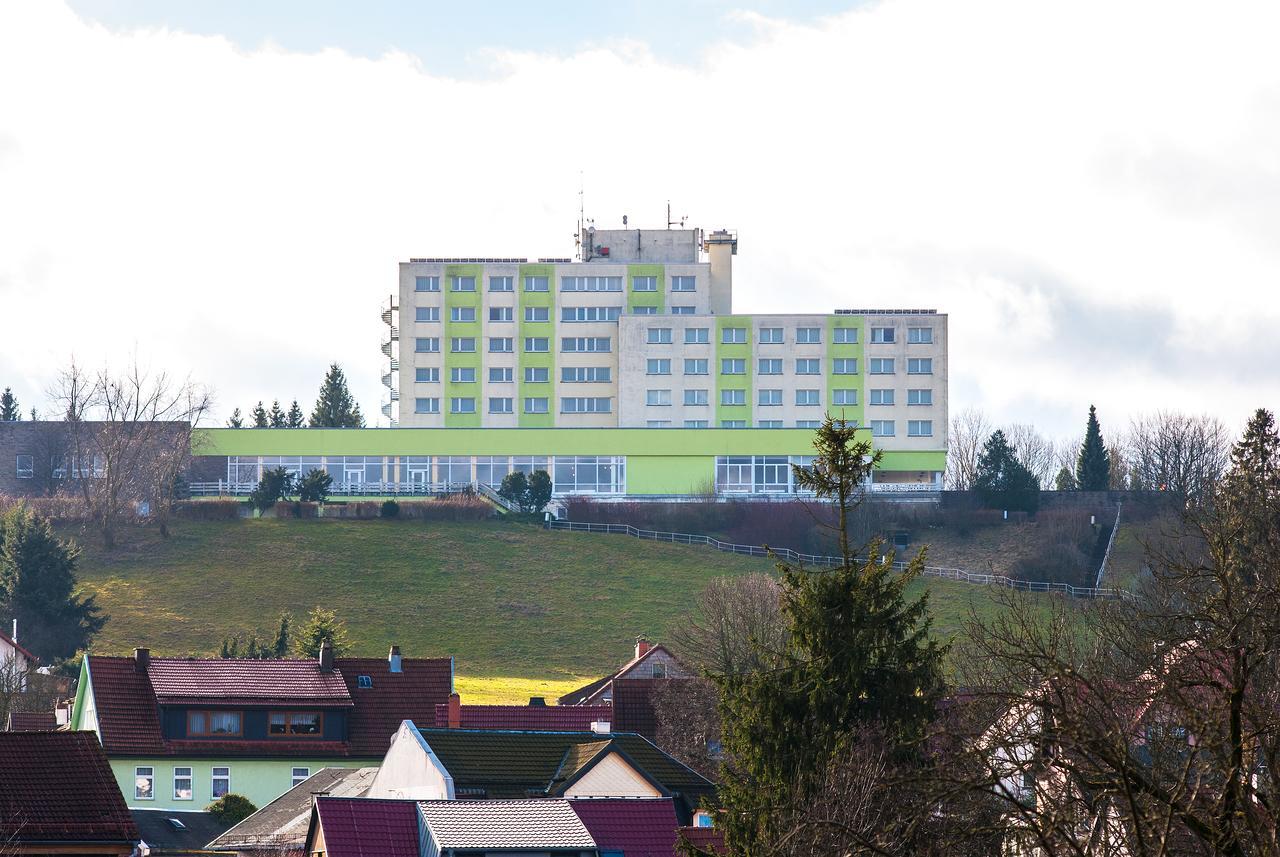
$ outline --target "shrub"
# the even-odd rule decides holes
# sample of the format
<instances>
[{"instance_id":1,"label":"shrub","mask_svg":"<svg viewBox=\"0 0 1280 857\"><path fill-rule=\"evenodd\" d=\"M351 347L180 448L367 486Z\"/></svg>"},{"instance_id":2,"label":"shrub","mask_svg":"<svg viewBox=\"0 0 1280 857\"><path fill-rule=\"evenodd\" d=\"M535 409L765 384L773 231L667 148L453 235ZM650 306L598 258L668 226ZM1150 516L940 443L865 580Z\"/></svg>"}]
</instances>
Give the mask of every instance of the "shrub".
<instances>
[{"instance_id":1,"label":"shrub","mask_svg":"<svg viewBox=\"0 0 1280 857\"><path fill-rule=\"evenodd\" d=\"M305 474L298 483L299 499L306 502L324 502L327 498L332 486L332 476L322 469L314 469Z\"/></svg>"},{"instance_id":2,"label":"shrub","mask_svg":"<svg viewBox=\"0 0 1280 857\"><path fill-rule=\"evenodd\" d=\"M285 499L292 492L294 485L294 476L282 467L266 470L257 486L250 494L247 503L260 511L265 511L281 500Z\"/></svg>"},{"instance_id":3,"label":"shrub","mask_svg":"<svg viewBox=\"0 0 1280 857\"><path fill-rule=\"evenodd\" d=\"M190 520L217 521L238 519L243 503L239 501L227 499L212 499L210 500L183 500L175 503L173 511L175 517Z\"/></svg>"},{"instance_id":4,"label":"shrub","mask_svg":"<svg viewBox=\"0 0 1280 857\"><path fill-rule=\"evenodd\" d=\"M225 824L229 825L238 823L257 811L257 807L247 798L241 795L229 792L205 807L205 811L209 812Z\"/></svg>"},{"instance_id":5,"label":"shrub","mask_svg":"<svg viewBox=\"0 0 1280 857\"><path fill-rule=\"evenodd\" d=\"M395 499L388 499L382 503L378 514L382 518L395 518L399 517L400 511L400 505Z\"/></svg>"},{"instance_id":6,"label":"shrub","mask_svg":"<svg viewBox=\"0 0 1280 857\"><path fill-rule=\"evenodd\" d=\"M16 504L22 502L29 508L56 524L67 523L84 523L90 520L88 509L82 497L69 493L58 493L50 496L23 498L0 496L0 515Z\"/></svg>"}]
</instances>

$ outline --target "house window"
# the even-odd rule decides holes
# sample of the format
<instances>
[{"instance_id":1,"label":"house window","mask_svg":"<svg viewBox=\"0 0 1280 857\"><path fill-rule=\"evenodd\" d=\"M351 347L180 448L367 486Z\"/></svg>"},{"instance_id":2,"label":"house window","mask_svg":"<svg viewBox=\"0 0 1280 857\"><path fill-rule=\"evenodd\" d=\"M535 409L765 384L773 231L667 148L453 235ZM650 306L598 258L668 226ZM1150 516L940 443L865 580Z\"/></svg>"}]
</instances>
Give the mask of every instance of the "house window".
<instances>
[{"instance_id":1,"label":"house window","mask_svg":"<svg viewBox=\"0 0 1280 857\"><path fill-rule=\"evenodd\" d=\"M806 429L815 429L819 427L819 421L815 420L797 420L795 424L795 428Z\"/></svg>"},{"instance_id":2,"label":"house window","mask_svg":"<svg viewBox=\"0 0 1280 857\"><path fill-rule=\"evenodd\" d=\"M439 367L415 367L415 383L438 383L439 379Z\"/></svg>"},{"instance_id":3,"label":"house window","mask_svg":"<svg viewBox=\"0 0 1280 857\"><path fill-rule=\"evenodd\" d=\"M817 344L821 342L821 329L816 327L799 327L796 332L796 342L799 344Z\"/></svg>"},{"instance_id":4,"label":"house window","mask_svg":"<svg viewBox=\"0 0 1280 857\"><path fill-rule=\"evenodd\" d=\"M617 321L621 314L622 307L596 306L583 306L577 307L567 306L562 308L561 320L566 323L581 322L608 322Z\"/></svg>"},{"instance_id":5,"label":"house window","mask_svg":"<svg viewBox=\"0 0 1280 857\"><path fill-rule=\"evenodd\" d=\"M524 351L527 353L544 353L549 351L549 337L526 337L524 341Z\"/></svg>"},{"instance_id":6,"label":"house window","mask_svg":"<svg viewBox=\"0 0 1280 857\"><path fill-rule=\"evenodd\" d=\"M686 358L684 361L684 375L707 375L709 371L709 360L704 358L692 359Z\"/></svg>"},{"instance_id":7,"label":"house window","mask_svg":"<svg viewBox=\"0 0 1280 857\"><path fill-rule=\"evenodd\" d=\"M513 350L513 338L509 337L489 337L489 353L511 353Z\"/></svg>"},{"instance_id":8,"label":"house window","mask_svg":"<svg viewBox=\"0 0 1280 857\"><path fill-rule=\"evenodd\" d=\"M474 353L476 350L476 339L473 337L454 337L451 341L451 352L456 353Z\"/></svg>"},{"instance_id":9,"label":"house window","mask_svg":"<svg viewBox=\"0 0 1280 857\"><path fill-rule=\"evenodd\" d=\"M514 309L509 306L495 306L489 308L489 313L488 317L490 322L512 322Z\"/></svg>"},{"instance_id":10,"label":"house window","mask_svg":"<svg viewBox=\"0 0 1280 857\"><path fill-rule=\"evenodd\" d=\"M722 419L719 427L729 429L743 429L747 427L747 421L742 419Z\"/></svg>"},{"instance_id":11,"label":"house window","mask_svg":"<svg viewBox=\"0 0 1280 857\"><path fill-rule=\"evenodd\" d=\"M873 406L891 406L895 404L895 391L892 389L871 389L869 404Z\"/></svg>"},{"instance_id":12,"label":"house window","mask_svg":"<svg viewBox=\"0 0 1280 857\"><path fill-rule=\"evenodd\" d=\"M657 280L656 276L636 276L632 278L632 290L636 292L657 292Z\"/></svg>"},{"instance_id":13,"label":"house window","mask_svg":"<svg viewBox=\"0 0 1280 857\"><path fill-rule=\"evenodd\" d=\"M783 428L783 420L759 420L755 423L757 428L768 429L774 429Z\"/></svg>"},{"instance_id":14,"label":"house window","mask_svg":"<svg viewBox=\"0 0 1280 857\"><path fill-rule=\"evenodd\" d=\"M513 380L513 367L490 367L488 371L488 381L491 383L511 383Z\"/></svg>"},{"instance_id":15,"label":"house window","mask_svg":"<svg viewBox=\"0 0 1280 857\"><path fill-rule=\"evenodd\" d=\"M745 374L745 359L737 358L722 358L721 365L721 374L728 375L740 375Z\"/></svg>"},{"instance_id":16,"label":"house window","mask_svg":"<svg viewBox=\"0 0 1280 857\"><path fill-rule=\"evenodd\" d=\"M932 344L933 340L933 329L929 327L910 327L908 330L908 344Z\"/></svg>"},{"instance_id":17,"label":"house window","mask_svg":"<svg viewBox=\"0 0 1280 857\"><path fill-rule=\"evenodd\" d=\"M268 726L268 735L273 737L288 736L298 736L317 737L323 733L321 713L316 711L304 711L302 712L270 712Z\"/></svg>"},{"instance_id":18,"label":"house window","mask_svg":"<svg viewBox=\"0 0 1280 857\"><path fill-rule=\"evenodd\" d=\"M816 358L796 359L796 374L801 375L816 375L820 374L820 360Z\"/></svg>"},{"instance_id":19,"label":"house window","mask_svg":"<svg viewBox=\"0 0 1280 857\"><path fill-rule=\"evenodd\" d=\"M856 344L858 340L857 336L858 332L858 328L845 328L836 328L833 332L833 344Z\"/></svg>"},{"instance_id":20,"label":"house window","mask_svg":"<svg viewBox=\"0 0 1280 857\"><path fill-rule=\"evenodd\" d=\"M695 813L692 826L704 828L709 828L713 826L713 821L712 816L707 812L701 810ZM707 746L710 750L710 745Z\"/></svg>"},{"instance_id":21,"label":"house window","mask_svg":"<svg viewBox=\"0 0 1280 857\"><path fill-rule=\"evenodd\" d=\"M526 383L549 383L549 367L526 367L524 375L524 379Z\"/></svg>"},{"instance_id":22,"label":"house window","mask_svg":"<svg viewBox=\"0 0 1280 857\"><path fill-rule=\"evenodd\" d=\"M777 327L768 327L759 329L759 342L762 344L782 344L784 341L784 333L783 328Z\"/></svg>"},{"instance_id":23,"label":"house window","mask_svg":"<svg viewBox=\"0 0 1280 857\"><path fill-rule=\"evenodd\" d=\"M708 390L704 389L686 389L684 392L684 405L689 406L705 406L709 404L708 394Z\"/></svg>"},{"instance_id":24,"label":"house window","mask_svg":"<svg viewBox=\"0 0 1280 857\"><path fill-rule=\"evenodd\" d=\"M720 402L722 406L732 406L745 405L745 389L726 389L721 391L721 400Z\"/></svg>"},{"instance_id":25,"label":"house window","mask_svg":"<svg viewBox=\"0 0 1280 857\"><path fill-rule=\"evenodd\" d=\"M451 369L451 383L474 383L476 380L476 369L473 367L456 367Z\"/></svg>"},{"instance_id":26,"label":"house window","mask_svg":"<svg viewBox=\"0 0 1280 857\"><path fill-rule=\"evenodd\" d=\"M708 427L708 421L704 419L686 419L683 424L684 428L701 429Z\"/></svg>"},{"instance_id":27,"label":"house window","mask_svg":"<svg viewBox=\"0 0 1280 857\"><path fill-rule=\"evenodd\" d=\"M173 772L173 799L187 801L194 800L192 780L192 767L174 767Z\"/></svg>"},{"instance_id":28,"label":"house window","mask_svg":"<svg viewBox=\"0 0 1280 857\"><path fill-rule=\"evenodd\" d=\"M563 397L561 401L561 412L566 413L611 413L611 397Z\"/></svg>"},{"instance_id":29,"label":"house window","mask_svg":"<svg viewBox=\"0 0 1280 857\"><path fill-rule=\"evenodd\" d=\"M561 351L567 353L594 353L611 351L611 341L609 337L562 337Z\"/></svg>"},{"instance_id":30,"label":"house window","mask_svg":"<svg viewBox=\"0 0 1280 857\"><path fill-rule=\"evenodd\" d=\"M919 375L925 375L932 374L932 358L909 358L907 369L908 374Z\"/></svg>"},{"instance_id":31,"label":"house window","mask_svg":"<svg viewBox=\"0 0 1280 857\"><path fill-rule=\"evenodd\" d=\"M491 397L489 400L489 412L493 414L508 414L513 413L513 399L508 397Z\"/></svg>"},{"instance_id":32,"label":"house window","mask_svg":"<svg viewBox=\"0 0 1280 857\"><path fill-rule=\"evenodd\" d=\"M452 322L459 323L470 323L476 321L476 312L474 307L452 307L450 315Z\"/></svg>"},{"instance_id":33,"label":"house window","mask_svg":"<svg viewBox=\"0 0 1280 857\"><path fill-rule=\"evenodd\" d=\"M833 361L833 374L842 375L857 375L857 358L835 358Z\"/></svg>"},{"instance_id":34,"label":"house window","mask_svg":"<svg viewBox=\"0 0 1280 857\"><path fill-rule=\"evenodd\" d=\"M415 307L415 320L422 323L439 322L439 307Z\"/></svg>"},{"instance_id":35,"label":"house window","mask_svg":"<svg viewBox=\"0 0 1280 857\"><path fill-rule=\"evenodd\" d=\"M562 383L608 383L611 379L611 367L562 367Z\"/></svg>"},{"instance_id":36,"label":"house window","mask_svg":"<svg viewBox=\"0 0 1280 857\"><path fill-rule=\"evenodd\" d=\"M622 292L622 276L564 276L561 281L562 283L561 290L565 292Z\"/></svg>"},{"instance_id":37,"label":"house window","mask_svg":"<svg viewBox=\"0 0 1280 857\"><path fill-rule=\"evenodd\" d=\"M28 455L20 454L16 456L16 477L22 479L29 479L34 477L34 459L33 455Z\"/></svg>"},{"instance_id":38,"label":"house window","mask_svg":"<svg viewBox=\"0 0 1280 857\"><path fill-rule=\"evenodd\" d=\"M681 275L671 277L671 292L695 292L695 277L690 275Z\"/></svg>"},{"instance_id":39,"label":"house window","mask_svg":"<svg viewBox=\"0 0 1280 857\"><path fill-rule=\"evenodd\" d=\"M440 292L440 278L437 276L419 276L415 278L415 291L420 292Z\"/></svg>"},{"instance_id":40,"label":"house window","mask_svg":"<svg viewBox=\"0 0 1280 857\"><path fill-rule=\"evenodd\" d=\"M454 292L474 292L476 289L476 278L473 276L455 276L451 278L451 290Z\"/></svg>"},{"instance_id":41,"label":"house window","mask_svg":"<svg viewBox=\"0 0 1280 857\"><path fill-rule=\"evenodd\" d=\"M721 330L723 344L745 344L747 341L747 329L744 327L726 327Z\"/></svg>"},{"instance_id":42,"label":"house window","mask_svg":"<svg viewBox=\"0 0 1280 857\"><path fill-rule=\"evenodd\" d=\"M672 328L647 328L647 344L672 344Z\"/></svg>"},{"instance_id":43,"label":"house window","mask_svg":"<svg viewBox=\"0 0 1280 857\"><path fill-rule=\"evenodd\" d=\"M684 340L685 344L709 344L709 328L686 328L684 332Z\"/></svg>"},{"instance_id":44,"label":"house window","mask_svg":"<svg viewBox=\"0 0 1280 857\"><path fill-rule=\"evenodd\" d=\"M894 374L895 370L893 358L870 358L870 374Z\"/></svg>"},{"instance_id":45,"label":"house window","mask_svg":"<svg viewBox=\"0 0 1280 857\"><path fill-rule=\"evenodd\" d=\"M758 404L761 406L782 406L782 389L761 389L757 391Z\"/></svg>"},{"instance_id":46,"label":"house window","mask_svg":"<svg viewBox=\"0 0 1280 857\"><path fill-rule=\"evenodd\" d=\"M933 435L932 420L908 420L908 437L930 437Z\"/></svg>"},{"instance_id":47,"label":"house window","mask_svg":"<svg viewBox=\"0 0 1280 857\"><path fill-rule=\"evenodd\" d=\"M373 685L371 676L367 675L358 675L357 680L357 687L360 689L370 689Z\"/></svg>"},{"instance_id":48,"label":"house window","mask_svg":"<svg viewBox=\"0 0 1280 857\"><path fill-rule=\"evenodd\" d=\"M895 435L895 425L893 420L871 420L871 426L873 437L891 437Z\"/></svg>"},{"instance_id":49,"label":"house window","mask_svg":"<svg viewBox=\"0 0 1280 857\"><path fill-rule=\"evenodd\" d=\"M525 307L524 318L525 322L536 323L545 322L549 321L549 307Z\"/></svg>"},{"instance_id":50,"label":"house window","mask_svg":"<svg viewBox=\"0 0 1280 857\"><path fill-rule=\"evenodd\" d=\"M820 404L820 399L819 390L815 389L798 389L796 392L796 406L815 406Z\"/></svg>"},{"instance_id":51,"label":"house window","mask_svg":"<svg viewBox=\"0 0 1280 857\"><path fill-rule=\"evenodd\" d=\"M154 800L155 796L154 791L154 771L152 767L135 767L135 799L144 800Z\"/></svg>"},{"instance_id":52,"label":"house window","mask_svg":"<svg viewBox=\"0 0 1280 857\"><path fill-rule=\"evenodd\" d=\"M419 398L415 398L415 413L420 414L438 414L440 411L440 399L432 397L423 397Z\"/></svg>"},{"instance_id":53,"label":"house window","mask_svg":"<svg viewBox=\"0 0 1280 857\"><path fill-rule=\"evenodd\" d=\"M651 375L671 375L671 360L667 358L651 358L646 360L646 374Z\"/></svg>"},{"instance_id":54,"label":"house window","mask_svg":"<svg viewBox=\"0 0 1280 857\"><path fill-rule=\"evenodd\" d=\"M629 311L635 315L657 315L657 307L653 306L632 306Z\"/></svg>"},{"instance_id":55,"label":"house window","mask_svg":"<svg viewBox=\"0 0 1280 857\"><path fill-rule=\"evenodd\" d=\"M291 777L291 787L295 787L305 781L310 777L310 770L306 767L293 767ZM366 676L361 676L361 678L369 678Z\"/></svg>"},{"instance_id":56,"label":"house window","mask_svg":"<svg viewBox=\"0 0 1280 857\"><path fill-rule=\"evenodd\" d=\"M667 674L666 663L659 661L652 662L651 677L657 679L663 679L667 678Z\"/></svg>"},{"instance_id":57,"label":"house window","mask_svg":"<svg viewBox=\"0 0 1280 857\"><path fill-rule=\"evenodd\" d=\"M691 305L672 305L670 309L672 315L695 315L695 307Z\"/></svg>"},{"instance_id":58,"label":"house window","mask_svg":"<svg viewBox=\"0 0 1280 857\"><path fill-rule=\"evenodd\" d=\"M51 471L53 479L65 479L67 475L67 460L65 455L60 456L55 456L51 458Z\"/></svg>"},{"instance_id":59,"label":"house window","mask_svg":"<svg viewBox=\"0 0 1280 857\"><path fill-rule=\"evenodd\" d=\"M671 393L671 389L650 389L646 391L646 406L670 406L672 402Z\"/></svg>"},{"instance_id":60,"label":"house window","mask_svg":"<svg viewBox=\"0 0 1280 857\"><path fill-rule=\"evenodd\" d=\"M455 397L451 399L451 413L458 414L470 414L475 413L475 399L472 397Z\"/></svg>"},{"instance_id":61,"label":"house window","mask_svg":"<svg viewBox=\"0 0 1280 857\"><path fill-rule=\"evenodd\" d=\"M832 405L842 405L853 406L857 405L857 389L836 389L832 391Z\"/></svg>"},{"instance_id":62,"label":"house window","mask_svg":"<svg viewBox=\"0 0 1280 857\"><path fill-rule=\"evenodd\" d=\"M671 420L646 420L646 428L671 428Z\"/></svg>"},{"instance_id":63,"label":"house window","mask_svg":"<svg viewBox=\"0 0 1280 857\"><path fill-rule=\"evenodd\" d=\"M430 338L415 338L415 352L420 353L436 353L440 351L440 339L435 336Z\"/></svg>"},{"instance_id":64,"label":"house window","mask_svg":"<svg viewBox=\"0 0 1280 857\"><path fill-rule=\"evenodd\" d=\"M230 793L231 788L230 767L213 767L211 779L211 796L216 799Z\"/></svg>"},{"instance_id":65,"label":"house window","mask_svg":"<svg viewBox=\"0 0 1280 857\"><path fill-rule=\"evenodd\" d=\"M933 404L932 389L909 389L907 405L920 405L927 406Z\"/></svg>"},{"instance_id":66,"label":"house window","mask_svg":"<svg viewBox=\"0 0 1280 857\"><path fill-rule=\"evenodd\" d=\"M529 397L524 400L524 412L527 414L544 414L548 413L548 398L544 397Z\"/></svg>"},{"instance_id":67,"label":"house window","mask_svg":"<svg viewBox=\"0 0 1280 857\"><path fill-rule=\"evenodd\" d=\"M242 733L242 716L240 711L189 711L187 715L187 732L189 736L216 737L239 737Z\"/></svg>"},{"instance_id":68,"label":"house window","mask_svg":"<svg viewBox=\"0 0 1280 857\"><path fill-rule=\"evenodd\" d=\"M529 292L549 292L549 278L545 276L528 276L524 278L524 291Z\"/></svg>"},{"instance_id":69,"label":"house window","mask_svg":"<svg viewBox=\"0 0 1280 857\"><path fill-rule=\"evenodd\" d=\"M781 358L771 358L769 359L760 359L758 362L758 374L763 375L781 375L783 371L783 362Z\"/></svg>"},{"instance_id":70,"label":"house window","mask_svg":"<svg viewBox=\"0 0 1280 857\"><path fill-rule=\"evenodd\" d=\"M513 277L509 276L491 276L489 280L489 291L494 292L513 292Z\"/></svg>"},{"instance_id":71,"label":"house window","mask_svg":"<svg viewBox=\"0 0 1280 857\"><path fill-rule=\"evenodd\" d=\"M875 344L892 344L895 340L894 329L891 327L873 327L871 330L871 342Z\"/></svg>"}]
</instances>

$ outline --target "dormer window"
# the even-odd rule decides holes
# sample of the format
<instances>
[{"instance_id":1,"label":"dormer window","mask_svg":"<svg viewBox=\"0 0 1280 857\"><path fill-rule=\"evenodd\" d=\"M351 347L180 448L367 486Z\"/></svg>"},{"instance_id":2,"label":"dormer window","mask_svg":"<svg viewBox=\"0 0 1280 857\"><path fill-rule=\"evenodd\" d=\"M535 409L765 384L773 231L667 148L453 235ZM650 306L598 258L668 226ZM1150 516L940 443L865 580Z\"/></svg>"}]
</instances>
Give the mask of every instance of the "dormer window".
<instances>
[{"instance_id":1,"label":"dormer window","mask_svg":"<svg viewBox=\"0 0 1280 857\"><path fill-rule=\"evenodd\" d=\"M296 712L270 712L268 727L268 735L274 737L313 737L320 736L323 732L323 725L322 713L315 711L300 711Z\"/></svg>"},{"instance_id":2,"label":"dormer window","mask_svg":"<svg viewBox=\"0 0 1280 857\"><path fill-rule=\"evenodd\" d=\"M187 715L187 736L210 737L238 737L242 735L242 713L237 711L189 711Z\"/></svg>"},{"instance_id":3,"label":"dormer window","mask_svg":"<svg viewBox=\"0 0 1280 857\"><path fill-rule=\"evenodd\" d=\"M361 689L367 689L372 688L372 678L368 675L358 675L357 680L357 687Z\"/></svg>"}]
</instances>

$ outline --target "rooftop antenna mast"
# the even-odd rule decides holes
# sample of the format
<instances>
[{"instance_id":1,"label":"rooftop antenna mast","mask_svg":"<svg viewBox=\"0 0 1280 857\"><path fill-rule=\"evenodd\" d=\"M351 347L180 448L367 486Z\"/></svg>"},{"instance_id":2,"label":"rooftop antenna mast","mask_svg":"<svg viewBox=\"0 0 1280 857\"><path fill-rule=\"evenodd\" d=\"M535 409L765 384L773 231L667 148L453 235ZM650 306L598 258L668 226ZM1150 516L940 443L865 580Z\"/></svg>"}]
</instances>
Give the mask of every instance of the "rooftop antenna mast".
<instances>
[{"instance_id":1,"label":"rooftop antenna mast","mask_svg":"<svg viewBox=\"0 0 1280 857\"><path fill-rule=\"evenodd\" d=\"M667 201L667 229L669 230L673 225L677 225L683 228L687 219L687 215L681 217L678 221L672 219L670 200Z\"/></svg>"},{"instance_id":2,"label":"rooftop antenna mast","mask_svg":"<svg viewBox=\"0 0 1280 857\"><path fill-rule=\"evenodd\" d=\"M580 170L579 208L579 216L578 227L575 238L576 257L578 261L583 261L587 259L584 254L583 239L584 233L588 226L592 225L594 221L588 221L585 217L585 191L583 174Z\"/></svg>"}]
</instances>

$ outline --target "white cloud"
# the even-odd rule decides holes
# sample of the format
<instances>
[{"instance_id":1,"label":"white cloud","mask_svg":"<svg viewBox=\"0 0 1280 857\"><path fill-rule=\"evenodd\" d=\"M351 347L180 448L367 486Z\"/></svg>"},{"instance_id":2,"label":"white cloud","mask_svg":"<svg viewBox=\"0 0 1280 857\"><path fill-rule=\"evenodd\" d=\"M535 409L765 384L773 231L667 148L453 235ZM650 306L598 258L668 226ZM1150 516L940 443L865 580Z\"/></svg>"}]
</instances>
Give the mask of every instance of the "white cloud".
<instances>
[{"instance_id":1,"label":"white cloud","mask_svg":"<svg viewBox=\"0 0 1280 857\"><path fill-rule=\"evenodd\" d=\"M342 362L367 413L377 413L381 301L395 286L396 262L417 255L569 255L581 171L597 223L661 224L667 199L694 224L739 228L735 306L746 311L826 309L836 306L934 306L951 314L953 406L982 405L997 419L1037 422L1054 432L1076 430L1090 401L1115 424L1128 412L1160 406L1217 412L1236 423L1255 405L1279 406L1280 242L1280 67L1272 59L1280 8L1271 3L1072 2L888 0L809 26L756 19L751 43L710 45L697 68L663 64L643 44L611 42L572 55L494 51L495 79L476 82L434 77L407 54L360 60L335 50L302 56L271 47L245 54L226 40L158 30L120 34L86 23L57 3L0 6L0 385L12 384L29 404L71 352L87 363L131 353L215 385L222 413L272 397L312 399L328 361Z\"/></svg>"}]
</instances>

